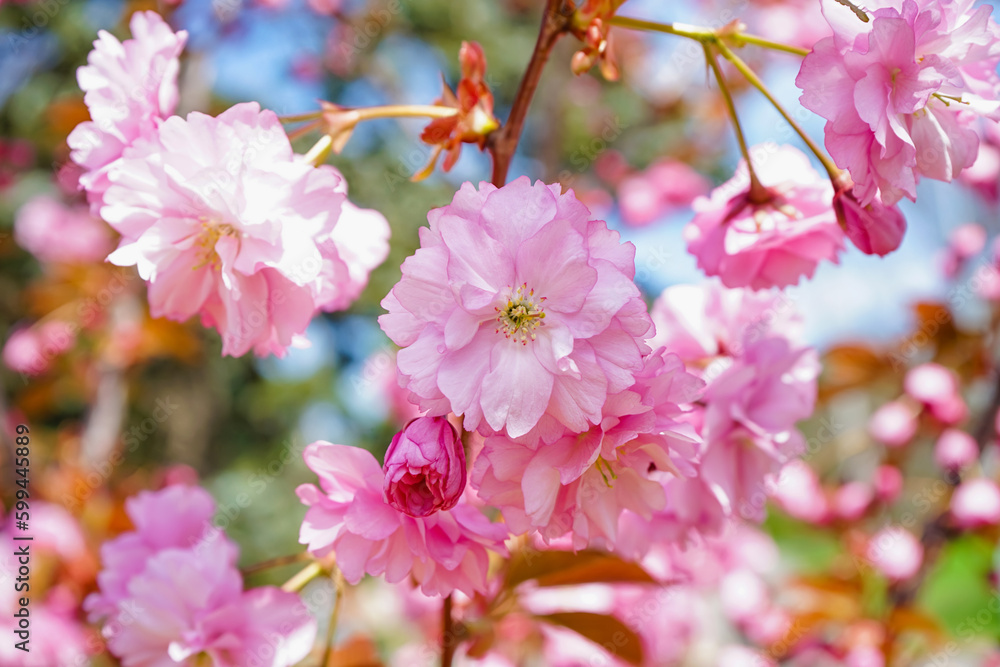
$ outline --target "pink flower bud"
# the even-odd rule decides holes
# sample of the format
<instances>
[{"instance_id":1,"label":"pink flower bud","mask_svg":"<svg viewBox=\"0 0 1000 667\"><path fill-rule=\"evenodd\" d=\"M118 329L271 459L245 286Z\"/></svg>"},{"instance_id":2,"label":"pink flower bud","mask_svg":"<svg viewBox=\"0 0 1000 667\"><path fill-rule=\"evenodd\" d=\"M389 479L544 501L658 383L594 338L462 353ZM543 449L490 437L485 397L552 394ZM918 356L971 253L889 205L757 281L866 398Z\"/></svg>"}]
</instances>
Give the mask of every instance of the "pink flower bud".
<instances>
[{"instance_id":1,"label":"pink flower bud","mask_svg":"<svg viewBox=\"0 0 1000 667\"><path fill-rule=\"evenodd\" d=\"M934 451L934 459L936 464L945 471L955 472L975 461L978 457L978 447L974 438L963 431L956 429L947 429L941 435L936 443Z\"/></svg>"},{"instance_id":2,"label":"pink flower bud","mask_svg":"<svg viewBox=\"0 0 1000 667\"><path fill-rule=\"evenodd\" d=\"M793 460L782 469L773 496L790 515L798 519L812 523L819 523L825 520L829 513L828 504L818 477L811 467L802 460Z\"/></svg>"},{"instance_id":3,"label":"pink flower bud","mask_svg":"<svg viewBox=\"0 0 1000 667\"><path fill-rule=\"evenodd\" d=\"M450 509L456 505L466 485L466 463L464 450L457 431L444 417L418 417L410 422L393 437L384 459L384 480L383 487L387 502L397 510L414 517L424 517L440 510Z\"/></svg>"},{"instance_id":4,"label":"pink flower bud","mask_svg":"<svg viewBox=\"0 0 1000 667\"><path fill-rule=\"evenodd\" d=\"M877 197L866 206L862 206L855 196L852 189L838 190L833 199L833 207L839 221L849 239L864 253L884 256L898 248L906 230L906 220L896 206L886 206Z\"/></svg>"},{"instance_id":5,"label":"pink flower bud","mask_svg":"<svg viewBox=\"0 0 1000 667\"><path fill-rule=\"evenodd\" d=\"M855 521L864 514L874 497L873 489L866 483L854 481L842 485L836 492L833 499L834 510L839 518L849 521Z\"/></svg>"},{"instance_id":6,"label":"pink flower bud","mask_svg":"<svg viewBox=\"0 0 1000 667\"><path fill-rule=\"evenodd\" d=\"M883 465L878 467L875 473L874 483L877 497L883 502L888 504L893 502L899 495L902 489L903 480L902 475L898 468L890 465Z\"/></svg>"},{"instance_id":7,"label":"pink flower bud","mask_svg":"<svg viewBox=\"0 0 1000 667\"><path fill-rule=\"evenodd\" d=\"M900 447L906 444L915 435L917 428L917 412L915 408L905 401L897 400L885 404L876 411L871 418L868 425L868 431L872 438L890 447Z\"/></svg>"},{"instance_id":8,"label":"pink flower bud","mask_svg":"<svg viewBox=\"0 0 1000 667\"><path fill-rule=\"evenodd\" d=\"M929 404L946 403L958 394L958 379L952 371L936 363L927 363L910 370L904 380L904 386L906 393L922 403Z\"/></svg>"},{"instance_id":9,"label":"pink flower bud","mask_svg":"<svg viewBox=\"0 0 1000 667\"><path fill-rule=\"evenodd\" d=\"M922 562L923 554L923 547L914 535L901 527L891 526L880 531L872 537L868 545L867 556L874 568L890 579L896 581L908 579L917 573Z\"/></svg>"},{"instance_id":10,"label":"pink flower bud","mask_svg":"<svg viewBox=\"0 0 1000 667\"><path fill-rule=\"evenodd\" d=\"M987 525L995 525L1000 523L1000 490L992 480L984 478L979 478L964 482L957 488L952 497L950 507L952 515L956 523L963 528L975 528Z\"/></svg>"}]
</instances>

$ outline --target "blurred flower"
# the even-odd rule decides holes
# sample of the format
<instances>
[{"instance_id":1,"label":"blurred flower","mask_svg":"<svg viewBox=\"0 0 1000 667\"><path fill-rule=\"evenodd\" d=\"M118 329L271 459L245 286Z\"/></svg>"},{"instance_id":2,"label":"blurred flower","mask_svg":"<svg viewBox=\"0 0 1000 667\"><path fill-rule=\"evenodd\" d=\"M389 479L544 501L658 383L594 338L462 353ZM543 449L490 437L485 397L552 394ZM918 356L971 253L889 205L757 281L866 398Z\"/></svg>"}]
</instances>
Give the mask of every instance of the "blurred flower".
<instances>
[{"instance_id":1,"label":"blurred flower","mask_svg":"<svg viewBox=\"0 0 1000 667\"><path fill-rule=\"evenodd\" d=\"M387 502L396 509L413 517L424 517L441 510L448 510L456 505L464 490L466 482L466 461L464 449L458 433L445 417L418 417L410 422L394 436L385 455L383 488Z\"/></svg>"},{"instance_id":2,"label":"blurred flower","mask_svg":"<svg viewBox=\"0 0 1000 667\"><path fill-rule=\"evenodd\" d=\"M144 570L148 561L156 554L167 549L186 549L211 542L220 542L235 555L235 547L216 531L211 523L216 504L210 494L200 487L175 485L166 487L159 491L144 491L126 500L125 509L135 529L106 542L101 547L102 570L98 577L99 591L89 596L83 604L93 622L111 617L129 594L132 579Z\"/></svg>"},{"instance_id":3,"label":"blurred flower","mask_svg":"<svg viewBox=\"0 0 1000 667\"><path fill-rule=\"evenodd\" d=\"M835 493L833 499L834 510L839 518L846 521L856 521L862 517L870 505L875 495L871 486L866 483L858 481L853 481L840 486Z\"/></svg>"},{"instance_id":4,"label":"blurred flower","mask_svg":"<svg viewBox=\"0 0 1000 667\"><path fill-rule=\"evenodd\" d=\"M954 371L936 363L926 363L909 370L904 379L904 389L910 396L924 404L935 418L946 425L955 424L963 421L969 412L960 392L958 378Z\"/></svg>"},{"instance_id":5,"label":"blurred flower","mask_svg":"<svg viewBox=\"0 0 1000 667\"><path fill-rule=\"evenodd\" d=\"M112 249L110 234L106 225L91 215L87 209L68 206L50 197L42 195L32 199L19 209L15 219L14 235L18 244L43 262L101 262Z\"/></svg>"},{"instance_id":6,"label":"blurred flower","mask_svg":"<svg viewBox=\"0 0 1000 667\"><path fill-rule=\"evenodd\" d=\"M900 527L890 526L881 530L870 538L867 551L867 558L874 568L891 580L897 581L910 578L919 570L923 557L923 549L919 541L908 531Z\"/></svg>"},{"instance_id":7,"label":"blurred flower","mask_svg":"<svg viewBox=\"0 0 1000 667\"><path fill-rule=\"evenodd\" d=\"M903 483L902 473L897 467L889 465L881 465L875 470L874 484L876 495L882 502L888 504L894 502L898 497L901 492Z\"/></svg>"},{"instance_id":8,"label":"blurred flower","mask_svg":"<svg viewBox=\"0 0 1000 667\"><path fill-rule=\"evenodd\" d=\"M696 257L698 265L708 276L719 276L726 287L748 287L759 289L797 284L802 276L811 277L822 259L837 263L839 252L843 250L843 233L837 223L831 204L833 190L827 179L821 178L801 151L790 146L773 147L757 146L752 149L755 170L764 188L759 192L752 188L746 164L741 161L732 179L712 191L708 197L698 197L693 204L696 215L684 231L688 251Z\"/></svg>"},{"instance_id":9,"label":"blurred flower","mask_svg":"<svg viewBox=\"0 0 1000 667\"><path fill-rule=\"evenodd\" d=\"M812 523L820 523L828 517L829 505L817 475L813 469L802 460L794 460L784 466L776 482L773 497L790 516Z\"/></svg>"},{"instance_id":10,"label":"blurred flower","mask_svg":"<svg viewBox=\"0 0 1000 667\"><path fill-rule=\"evenodd\" d=\"M955 279L967 261L981 252L985 246L987 235L986 230L983 226L976 223L965 223L953 229L949 236L948 245L940 257L942 271L946 278Z\"/></svg>"},{"instance_id":11,"label":"blurred flower","mask_svg":"<svg viewBox=\"0 0 1000 667\"><path fill-rule=\"evenodd\" d=\"M559 185L533 184L524 176L499 189L484 183L478 191L469 183L463 185L451 205L429 212L430 228L421 231L421 247L403 263L401 279L381 304L389 312L378 319L385 333L402 348L396 356L401 382L411 390L413 400L431 413L464 415L465 428L487 434L502 433L514 438L555 440L567 429L579 433L600 422L606 396L628 389L642 365L642 355L649 351L642 340L652 325L634 282L634 246L622 243L604 222L591 220L587 209L570 193L560 194Z\"/></svg>"},{"instance_id":12,"label":"blurred flower","mask_svg":"<svg viewBox=\"0 0 1000 667\"><path fill-rule=\"evenodd\" d=\"M3 347L2 356L4 362L11 370L28 375L40 375L48 370L54 358L71 349L76 340L76 331L72 324L57 320L48 320L29 327L15 329L9 336Z\"/></svg>"},{"instance_id":13,"label":"blurred flower","mask_svg":"<svg viewBox=\"0 0 1000 667\"><path fill-rule=\"evenodd\" d=\"M504 525L491 523L475 506L462 502L450 510L440 511L423 518L415 518L397 511L384 498L384 475L372 454L364 449L319 441L308 446L304 454L306 465L319 476L320 488L308 483L297 488L299 499L309 507L301 527L300 540L315 556L322 557L336 551L337 564L348 583L355 584L366 574L384 576L388 582L395 583L411 576L426 596L445 596L458 589L470 596L487 588L488 551L506 554L504 543L508 533Z\"/></svg>"},{"instance_id":14,"label":"blurred flower","mask_svg":"<svg viewBox=\"0 0 1000 667\"><path fill-rule=\"evenodd\" d=\"M919 415L917 408L908 401L904 400L897 400L883 404L871 417L868 424L869 435L875 440L889 447L900 447L908 443L916 433L918 426L917 419Z\"/></svg>"},{"instance_id":15,"label":"blurred flower","mask_svg":"<svg viewBox=\"0 0 1000 667\"><path fill-rule=\"evenodd\" d=\"M980 139L969 125L977 112L995 120L1000 119L1000 79L995 72L1000 56L1000 29L989 17L991 6L972 8L971 2L943 3L906 1L901 6L874 9L868 22L858 21L849 8L827 0L822 7L835 34L818 42L802 64L796 83L802 90L801 104L826 119L826 146L838 165L849 170L861 205L869 205L879 194L884 205L894 205L903 195L915 200L917 179L922 176L949 182L974 161Z\"/></svg>"},{"instance_id":16,"label":"blurred flower","mask_svg":"<svg viewBox=\"0 0 1000 667\"><path fill-rule=\"evenodd\" d=\"M133 13L130 23L133 38L120 42L109 33L101 30L88 57L88 65L78 69L77 78L92 120L79 124L68 137L67 142L72 150L72 159L88 171L79 179L96 214L99 210L103 194L111 184L109 168L137 139L149 136L155 132L160 122L173 114L178 99L177 78L179 67L179 56L188 38L185 31L174 33L158 14L148 11Z\"/></svg>"},{"instance_id":17,"label":"blurred flower","mask_svg":"<svg viewBox=\"0 0 1000 667\"><path fill-rule=\"evenodd\" d=\"M215 667L238 667L255 664L271 667L292 667L310 654L316 635L316 622L297 595L272 586L243 591L241 574L235 566L235 552L221 541L207 543L204 549L167 549L154 554L129 584L127 596L104 628L110 652L120 658L124 667L156 667L167 664L203 665Z\"/></svg>"},{"instance_id":18,"label":"blurred flower","mask_svg":"<svg viewBox=\"0 0 1000 667\"><path fill-rule=\"evenodd\" d=\"M666 289L653 305L652 315L657 334L651 342L677 352L689 367L709 383L703 397L698 427L704 442L698 476L728 503L729 512L739 512L744 519L759 520L763 518L767 487L784 464L799 453L805 444L794 423L809 416L814 406L819 365L815 350L798 344L799 321L793 304L781 294L757 294L745 289L727 290L713 282L698 287L678 286Z\"/></svg>"},{"instance_id":19,"label":"blurred flower","mask_svg":"<svg viewBox=\"0 0 1000 667\"><path fill-rule=\"evenodd\" d=\"M685 163L670 159L655 162L644 170L626 177L617 184L617 194L623 222L633 226L643 226L655 221L677 209L689 206L696 197L703 195L709 190L709 181Z\"/></svg>"},{"instance_id":20,"label":"blurred flower","mask_svg":"<svg viewBox=\"0 0 1000 667\"><path fill-rule=\"evenodd\" d=\"M979 448L974 438L963 431L955 429L946 429L939 437L935 445L934 454L935 463L946 472L955 473L977 460L979 455Z\"/></svg>"},{"instance_id":21,"label":"blurred flower","mask_svg":"<svg viewBox=\"0 0 1000 667\"><path fill-rule=\"evenodd\" d=\"M302 342L301 336L317 308L342 307L364 284L368 268L387 253L384 222L379 215L348 208L349 226L342 237L335 228L344 209L346 187L338 170L326 165L315 168L296 158L276 115L252 102L237 105L214 118L193 111L186 120L176 116L164 121L155 135L136 141L111 171L113 185L107 190L102 215L124 238L108 260L120 266L137 265L141 277L149 282L150 314L183 321L198 313L204 325L215 327L223 337L223 355L241 356L252 349L257 355L284 354L288 346ZM351 265L340 254L338 239L351 239L345 253ZM366 239L357 232L368 221L372 236Z\"/></svg>"},{"instance_id":22,"label":"blurred flower","mask_svg":"<svg viewBox=\"0 0 1000 667\"><path fill-rule=\"evenodd\" d=\"M30 141L14 138L0 138L0 191L14 183L16 175L24 173L31 167L35 160L35 154L34 147Z\"/></svg>"},{"instance_id":23,"label":"blurred flower","mask_svg":"<svg viewBox=\"0 0 1000 667\"><path fill-rule=\"evenodd\" d=\"M955 491L952 497L950 507L951 514L955 522L959 527L969 529L1000 524L1000 489L993 480L985 478L976 478L961 483Z\"/></svg>"}]
</instances>

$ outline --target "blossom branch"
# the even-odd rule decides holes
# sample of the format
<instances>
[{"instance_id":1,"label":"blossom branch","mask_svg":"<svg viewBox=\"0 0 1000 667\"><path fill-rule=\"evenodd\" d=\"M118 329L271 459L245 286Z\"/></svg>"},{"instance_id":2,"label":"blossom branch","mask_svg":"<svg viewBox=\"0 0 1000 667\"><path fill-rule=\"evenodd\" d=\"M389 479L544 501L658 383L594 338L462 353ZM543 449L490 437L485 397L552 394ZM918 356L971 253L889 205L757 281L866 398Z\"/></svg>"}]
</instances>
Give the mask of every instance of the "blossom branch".
<instances>
[{"instance_id":1,"label":"blossom branch","mask_svg":"<svg viewBox=\"0 0 1000 667\"><path fill-rule=\"evenodd\" d=\"M841 171L832 160L801 127L791 116L784 107L775 97L755 72L740 58L727 47L723 41L719 40L716 44L722 56L732 63L750 84L760 91L789 124L822 164L836 187Z\"/></svg>"},{"instance_id":2,"label":"blossom branch","mask_svg":"<svg viewBox=\"0 0 1000 667\"><path fill-rule=\"evenodd\" d=\"M277 557L251 565L241 570L244 577L250 576L266 570L284 566L305 561L310 558L306 551L301 553L293 554Z\"/></svg>"},{"instance_id":3,"label":"blossom branch","mask_svg":"<svg viewBox=\"0 0 1000 667\"><path fill-rule=\"evenodd\" d=\"M442 644L441 667L451 667L453 660L457 643L454 638L454 628L452 611L453 603L453 599L450 594L443 600L442 611Z\"/></svg>"},{"instance_id":4,"label":"blossom branch","mask_svg":"<svg viewBox=\"0 0 1000 667\"><path fill-rule=\"evenodd\" d=\"M733 100L720 67L717 62L715 53L707 42L703 44L706 60L713 72L717 81L738 141L740 149L747 166L750 183L750 201L766 201L767 193L759 180L754 168L745 138Z\"/></svg>"},{"instance_id":5,"label":"blossom branch","mask_svg":"<svg viewBox=\"0 0 1000 667\"><path fill-rule=\"evenodd\" d=\"M339 568L334 565L331 577L335 588L335 594L336 596L327 632L326 645L321 665L324 666L331 664L331 658L333 654L335 642L335 636L343 599L345 592L345 581L342 573Z\"/></svg>"},{"instance_id":6,"label":"blossom branch","mask_svg":"<svg viewBox=\"0 0 1000 667\"><path fill-rule=\"evenodd\" d=\"M490 135L487 146L493 159L492 183L499 188L504 185L512 158L516 150L531 101L550 53L561 36L567 32L570 26L571 12L563 11L563 0L547 0L539 35L528 65L520 83L507 121L501 128Z\"/></svg>"},{"instance_id":7,"label":"blossom branch","mask_svg":"<svg viewBox=\"0 0 1000 667\"><path fill-rule=\"evenodd\" d=\"M759 36L742 32L742 30L728 30L724 28L722 32L708 28L680 23L673 23L667 24L620 16L616 16L611 19L611 24L624 28L637 30L657 32L685 37L704 43L715 43L727 38L731 40L738 46L746 44L753 44L760 47L804 57L809 54L809 50L769 40Z\"/></svg>"}]
</instances>

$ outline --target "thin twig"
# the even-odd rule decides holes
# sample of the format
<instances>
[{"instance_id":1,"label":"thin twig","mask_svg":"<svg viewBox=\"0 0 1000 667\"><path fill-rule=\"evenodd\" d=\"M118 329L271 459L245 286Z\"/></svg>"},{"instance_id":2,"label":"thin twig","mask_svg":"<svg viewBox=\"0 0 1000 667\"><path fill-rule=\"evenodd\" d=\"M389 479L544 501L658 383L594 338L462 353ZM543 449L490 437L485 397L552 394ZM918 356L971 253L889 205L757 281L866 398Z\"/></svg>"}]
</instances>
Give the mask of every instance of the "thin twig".
<instances>
[{"instance_id":1,"label":"thin twig","mask_svg":"<svg viewBox=\"0 0 1000 667\"><path fill-rule=\"evenodd\" d=\"M547 0L537 41L525 72L518 87L507 122L501 128L490 135L488 147L493 159L492 183L499 188L505 184L510 164L517 147L530 104L534 93L537 88L545 65L553 48L561 36L567 32L570 26L571 13L562 11L563 0Z\"/></svg>"},{"instance_id":2,"label":"thin twig","mask_svg":"<svg viewBox=\"0 0 1000 667\"><path fill-rule=\"evenodd\" d=\"M455 636L453 624L452 608L453 604L452 596L448 595L443 601L442 610L442 642L441 667L451 667L458 643Z\"/></svg>"},{"instance_id":3,"label":"thin twig","mask_svg":"<svg viewBox=\"0 0 1000 667\"><path fill-rule=\"evenodd\" d=\"M310 557L307 552L303 552L295 554L287 555L274 558L251 565L241 570L243 576L247 577L269 569L280 567L308 560Z\"/></svg>"}]
</instances>

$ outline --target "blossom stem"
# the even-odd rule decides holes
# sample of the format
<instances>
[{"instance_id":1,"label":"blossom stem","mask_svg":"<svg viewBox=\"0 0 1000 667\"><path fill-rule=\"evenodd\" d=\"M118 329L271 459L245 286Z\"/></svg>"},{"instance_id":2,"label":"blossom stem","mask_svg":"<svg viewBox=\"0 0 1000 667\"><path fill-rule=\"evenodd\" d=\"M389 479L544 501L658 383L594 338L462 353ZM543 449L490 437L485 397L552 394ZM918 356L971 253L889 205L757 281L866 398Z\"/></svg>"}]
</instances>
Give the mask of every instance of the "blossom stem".
<instances>
[{"instance_id":1,"label":"blossom stem","mask_svg":"<svg viewBox=\"0 0 1000 667\"><path fill-rule=\"evenodd\" d=\"M252 565L242 569L243 576L246 577L266 570L304 561L309 558L307 552L300 553L277 557Z\"/></svg>"},{"instance_id":2,"label":"blossom stem","mask_svg":"<svg viewBox=\"0 0 1000 667\"><path fill-rule=\"evenodd\" d=\"M324 162L331 152L333 145L333 139L330 135L324 134L310 150L304 156L305 161L317 167Z\"/></svg>"},{"instance_id":3,"label":"blossom stem","mask_svg":"<svg viewBox=\"0 0 1000 667\"><path fill-rule=\"evenodd\" d=\"M293 576L281 586L282 590L289 592L299 592L310 582L323 574L325 570L323 565L319 561L314 561Z\"/></svg>"},{"instance_id":4,"label":"blossom stem","mask_svg":"<svg viewBox=\"0 0 1000 667\"><path fill-rule=\"evenodd\" d=\"M734 65L747 81L761 92L789 124L822 164L826 170L831 180L836 183L841 175L841 171L832 160L801 127L791 116L783 106L774 96L755 72L740 58L727 47L723 42L719 41L717 46L721 55Z\"/></svg>"},{"instance_id":5,"label":"blossom stem","mask_svg":"<svg viewBox=\"0 0 1000 667\"><path fill-rule=\"evenodd\" d=\"M451 667L457 645L456 637L454 637L453 618L452 612L453 602L452 595L449 594L443 601L442 610L442 644L441 667Z\"/></svg>"},{"instance_id":6,"label":"blossom stem","mask_svg":"<svg viewBox=\"0 0 1000 667\"><path fill-rule=\"evenodd\" d=\"M750 183L750 200L754 202L762 202L767 200L768 196L766 190L759 180L753 165L746 140L740 122L736 108L722 72L718 64L715 53L710 45L706 41L703 45L706 59L712 70L717 81L738 141L741 153L747 166Z\"/></svg>"},{"instance_id":7,"label":"blossom stem","mask_svg":"<svg viewBox=\"0 0 1000 667\"><path fill-rule=\"evenodd\" d=\"M660 23L627 17L615 16L610 21L612 25L630 29L658 32L685 37L705 43L714 43L722 41L723 36L719 31L704 27L678 23ZM726 33L725 37L730 39L738 45L751 44L772 50L802 56L809 55L809 50L769 40L759 36L737 31Z\"/></svg>"},{"instance_id":8,"label":"blossom stem","mask_svg":"<svg viewBox=\"0 0 1000 667\"><path fill-rule=\"evenodd\" d=\"M446 118L458 114L458 108L434 105L384 105L364 108L349 109L352 113L357 114L359 120L366 120L395 117Z\"/></svg>"},{"instance_id":9,"label":"blossom stem","mask_svg":"<svg viewBox=\"0 0 1000 667\"><path fill-rule=\"evenodd\" d=\"M510 164L517 147L533 94L537 88L545 65L553 48L561 36L567 32L571 25L571 15L560 11L562 0L547 0L538 37L526 70L517 89L508 119L502 127L489 135L487 146L493 159L492 182L496 187L502 187L505 183Z\"/></svg>"},{"instance_id":10,"label":"blossom stem","mask_svg":"<svg viewBox=\"0 0 1000 667\"><path fill-rule=\"evenodd\" d=\"M322 115L322 111L315 111L301 114L284 116L279 116L279 121L283 123L294 123L319 119Z\"/></svg>"},{"instance_id":11,"label":"blossom stem","mask_svg":"<svg viewBox=\"0 0 1000 667\"><path fill-rule=\"evenodd\" d=\"M335 589L336 598L335 599L327 632L327 636L326 645L322 662L320 664L324 666L331 664L331 658L334 650L335 642L335 636L339 618L342 602L346 590L343 574L335 564L331 576Z\"/></svg>"}]
</instances>

